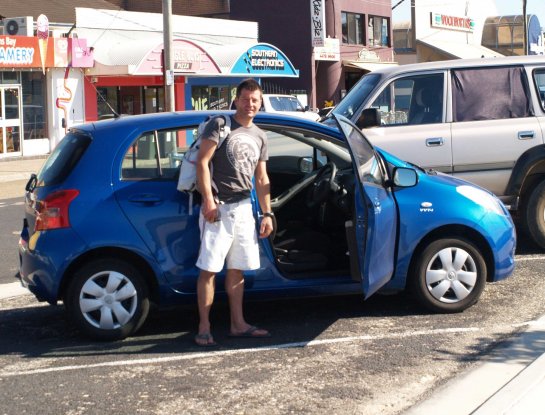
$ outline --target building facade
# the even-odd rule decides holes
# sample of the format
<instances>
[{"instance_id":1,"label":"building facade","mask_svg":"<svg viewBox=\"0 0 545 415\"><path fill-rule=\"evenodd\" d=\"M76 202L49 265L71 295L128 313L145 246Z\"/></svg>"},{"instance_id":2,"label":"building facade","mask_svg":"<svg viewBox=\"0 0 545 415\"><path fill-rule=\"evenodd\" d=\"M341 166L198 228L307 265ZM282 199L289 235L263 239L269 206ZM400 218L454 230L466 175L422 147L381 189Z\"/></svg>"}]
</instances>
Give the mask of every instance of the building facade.
<instances>
[{"instance_id":1,"label":"building facade","mask_svg":"<svg viewBox=\"0 0 545 415\"><path fill-rule=\"evenodd\" d=\"M294 66L300 69L300 78L279 80L275 84L287 92L307 91L309 106L317 108L336 104L348 89L352 87L362 75L383 64L393 64L393 53L391 11L391 2L386 0L312 0L304 1L278 0L272 2L261 0L239 0L231 2L230 11L231 18L255 21L259 24L259 40L277 45L292 58ZM319 24L322 33L323 41L322 46L313 41L313 33Z\"/></svg>"}]
</instances>

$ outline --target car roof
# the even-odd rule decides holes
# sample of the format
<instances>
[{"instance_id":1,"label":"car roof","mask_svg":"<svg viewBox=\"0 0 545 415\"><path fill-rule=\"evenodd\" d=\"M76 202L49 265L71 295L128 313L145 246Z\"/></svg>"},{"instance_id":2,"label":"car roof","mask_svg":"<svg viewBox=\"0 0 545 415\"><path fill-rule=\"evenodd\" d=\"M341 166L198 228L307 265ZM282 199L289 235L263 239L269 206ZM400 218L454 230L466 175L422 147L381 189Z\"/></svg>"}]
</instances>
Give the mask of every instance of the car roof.
<instances>
[{"instance_id":1,"label":"car roof","mask_svg":"<svg viewBox=\"0 0 545 415\"><path fill-rule=\"evenodd\" d=\"M198 124L211 115L233 115L235 111L179 111L177 112L164 112L147 114L123 116L115 118L91 122L72 127L71 131L81 131L93 135L99 135L106 134L114 130L118 131L122 130L126 136L130 130L135 131L151 131L157 129L164 129L175 128L181 124ZM307 119L281 113L269 113L259 111L255 118L254 122L258 124L266 124L270 126L287 126L303 128L314 131L332 135L333 137L343 140L342 135L335 126L326 125Z\"/></svg>"},{"instance_id":2,"label":"car roof","mask_svg":"<svg viewBox=\"0 0 545 415\"><path fill-rule=\"evenodd\" d=\"M460 68L489 66L500 66L516 64L543 64L543 57L539 56L511 56L507 57L484 58L464 59L458 59L441 61L425 62L395 66L390 66L372 71L371 74L381 74L389 76L411 72L426 70L453 69Z\"/></svg>"}]
</instances>

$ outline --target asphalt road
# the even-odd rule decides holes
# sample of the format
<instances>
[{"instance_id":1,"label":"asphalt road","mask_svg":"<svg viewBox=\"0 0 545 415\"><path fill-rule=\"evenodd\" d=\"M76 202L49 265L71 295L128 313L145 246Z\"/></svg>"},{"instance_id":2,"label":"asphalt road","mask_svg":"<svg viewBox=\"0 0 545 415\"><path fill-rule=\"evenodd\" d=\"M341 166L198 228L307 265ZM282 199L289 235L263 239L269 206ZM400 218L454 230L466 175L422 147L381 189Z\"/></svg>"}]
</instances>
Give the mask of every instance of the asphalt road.
<instances>
[{"instance_id":1,"label":"asphalt road","mask_svg":"<svg viewBox=\"0 0 545 415\"><path fill-rule=\"evenodd\" d=\"M62 305L52 306L39 303L30 295L0 300L0 414L96 414L108 412L119 414L252 414L256 413L279 414L299 413L320 414L401 414L421 399L432 397L438 387L492 351L505 339L524 329L532 321L545 314L543 270L545 263L545 254L522 238L519 242L516 275L502 282L488 285L479 303L463 313L448 315L430 314L404 295L386 296L376 295L365 303L360 296L250 303L246 307L248 321L268 328L274 335L269 339L232 339L228 337L228 309L224 303L213 308L213 330L220 347L212 350L199 349L192 342L198 316L193 306L153 311L146 324L138 334L121 342L108 343L94 342L81 337L66 320ZM22 214L19 197L0 200L0 247L1 251L0 284L13 281L13 261ZM525 351L521 349L519 358L525 358Z\"/></svg>"},{"instance_id":2,"label":"asphalt road","mask_svg":"<svg viewBox=\"0 0 545 415\"><path fill-rule=\"evenodd\" d=\"M52 307L38 303L30 296L0 300L0 413L89 414L111 412L122 414L265 413L269 414L318 413L399 414L421 399L432 395L436 388L489 352L506 338L523 329L530 322L545 313L543 270L545 256L527 248L517 259L516 276L502 282L488 285L480 303L463 313L450 315L429 314L404 295L376 296L364 303L359 296L296 301L292 300L247 304L247 319L271 330L273 338L262 340L240 340L227 337L228 311L223 303L213 309L214 334L222 346L214 350L201 350L192 343L197 316L192 306L153 312L143 329L135 336L120 342L110 343L91 342L79 336L65 319L62 306Z\"/></svg>"}]
</instances>

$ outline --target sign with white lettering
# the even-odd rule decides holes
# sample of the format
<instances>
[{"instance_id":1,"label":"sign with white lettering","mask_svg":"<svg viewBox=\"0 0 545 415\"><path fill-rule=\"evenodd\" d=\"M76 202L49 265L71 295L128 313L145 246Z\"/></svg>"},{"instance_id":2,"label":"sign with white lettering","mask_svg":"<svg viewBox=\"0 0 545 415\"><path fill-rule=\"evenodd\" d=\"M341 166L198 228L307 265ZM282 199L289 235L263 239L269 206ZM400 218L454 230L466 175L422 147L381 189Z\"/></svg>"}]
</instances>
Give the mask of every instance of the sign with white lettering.
<instances>
[{"instance_id":1,"label":"sign with white lettering","mask_svg":"<svg viewBox=\"0 0 545 415\"><path fill-rule=\"evenodd\" d=\"M474 20L469 17L459 17L446 15L439 13L431 12L431 26L444 29L456 30L470 32L474 31L475 24Z\"/></svg>"},{"instance_id":2,"label":"sign with white lettering","mask_svg":"<svg viewBox=\"0 0 545 415\"><path fill-rule=\"evenodd\" d=\"M266 76L279 76L298 77L299 73L293 66L286 56L280 50L269 44L260 43L252 47L242 54L232 67L230 71L231 75L239 74L243 76L247 75Z\"/></svg>"},{"instance_id":3,"label":"sign with white lettering","mask_svg":"<svg viewBox=\"0 0 545 415\"><path fill-rule=\"evenodd\" d=\"M323 47L325 43L326 32L325 21L325 9L323 0L310 0L311 27L311 42L313 47Z\"/></svg>"}]
</instances>

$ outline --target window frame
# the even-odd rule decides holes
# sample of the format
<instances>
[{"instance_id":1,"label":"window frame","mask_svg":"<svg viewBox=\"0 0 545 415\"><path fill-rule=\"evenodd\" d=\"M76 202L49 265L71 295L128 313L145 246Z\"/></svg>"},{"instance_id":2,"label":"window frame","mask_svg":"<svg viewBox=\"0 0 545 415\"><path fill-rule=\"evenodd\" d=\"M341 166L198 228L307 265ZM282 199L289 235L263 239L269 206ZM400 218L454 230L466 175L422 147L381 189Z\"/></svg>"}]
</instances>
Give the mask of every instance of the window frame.
<instances>
[{"instance_id":1,"label":"window frame","mask_svg":"<svg viewBox=\"0 0 545 415\"><path fill-rule=\"evenodd\" d=\"M368 46L379 47L391 47L392 41L390 31L391 33L391 19L387 17L375 15L368 15L367 30L367 42ZM376 31L377 33L377 29L377 25L380 29L380 38L378 42L376 41L375 36ZM387 41L383 42L383 38L386 34L386 40ZM386 25L385 32L387 33L384 33L384 25ZM380 19L380 24L376 24Z\"/></svg>"},{"instance_id":2,"label":"window frame","mask_svg":"<svg viewBox=\"0 0 545 415\"><path fill-rule=\"evenodd\" d=\"M342 40L342 44L347 45L354 45L365 46L365 15L361 13L342 11L341 14L341 22ZM358 31L358 24L357 26L358 15L360 20L359 29L359 34ZM352 35L353 36L358 39L351 39ZM354 30L355 31L353 35L350 33Z\"/></svg>"}]
</instances>

